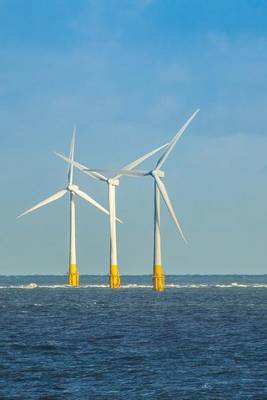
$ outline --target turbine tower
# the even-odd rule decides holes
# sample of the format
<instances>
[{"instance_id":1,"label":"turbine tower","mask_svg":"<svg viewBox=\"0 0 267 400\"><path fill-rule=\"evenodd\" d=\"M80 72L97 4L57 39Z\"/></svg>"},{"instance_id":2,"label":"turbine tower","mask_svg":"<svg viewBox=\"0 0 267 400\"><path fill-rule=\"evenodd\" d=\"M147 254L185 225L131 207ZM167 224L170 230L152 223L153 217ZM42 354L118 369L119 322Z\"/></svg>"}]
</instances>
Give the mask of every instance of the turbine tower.
<instances>
[{"instance_id":1,"label":"turbine tower","mask_svg":"<svg viewBox=\"0 0 267 400\"><path fill-rule=\"evenodd\" d=\"M76 229L75 206L75 195L83 199L92 205L105 214L109 215L109 212L96 201L87 194L80 190L78 186L73 184L73 163L70 163L68 169L68 174L67 187L64 189L59 191L18 216L17 219L29 213L42 207L59 199L69 192L70 194L70 233L69 256L69 268L68 281L69 285L74 286L79 286L79 274L77 266L76 253ZM71 142L69 159L73 161L74 159L75 138L76 134L76 128L74 128Z\"/></svg>"},{"instance_id":2,"label":"turbine tower","mask_svg":"<svg viewBox=\"0 0 267 400\"><path fill-rule=\"evenodd\" d=\"M63 155L56 152L55 154L64 160L77 168L92 178L97 179L108 184L109 211L110 225L110 254L109 277L109 282L110 288L120 288L120 276L118 264L117 244L116 225L116 189L119 185L119 179L123 174L119 173L109 178L102 174L105 173L105 170L95 170L91 169L80 163L71 159L71 157L68 158ZM121 169L124 171L130 171L139 165L147 159L155 154L167 146L168 144L159 147L126 165Z\"/></svg>"},{"instance_id":3,"label":"turbine tower","mask_svg":"<svg viewBox=\"0 0 267 400\"><path fill-rule=\"evenodd\" d=\"M186 240L180 225L176 216L171 202L165 186L161 178L164 178L165 174L161 169L177 142L196 115L200 110L196 110L193 114L186 122L167 145L165 150L159 159L154 169L150 171L132 171L125 169L117 171L118 174L138 177L151 176L154 181L154 243L153 266L153 288L157 291L163 291L165 288L165 278L162 265L161 248L160 219L160 196L163 198L170 215L174 222L180 234L186 243Z\"/></svg>"}]
</instances>

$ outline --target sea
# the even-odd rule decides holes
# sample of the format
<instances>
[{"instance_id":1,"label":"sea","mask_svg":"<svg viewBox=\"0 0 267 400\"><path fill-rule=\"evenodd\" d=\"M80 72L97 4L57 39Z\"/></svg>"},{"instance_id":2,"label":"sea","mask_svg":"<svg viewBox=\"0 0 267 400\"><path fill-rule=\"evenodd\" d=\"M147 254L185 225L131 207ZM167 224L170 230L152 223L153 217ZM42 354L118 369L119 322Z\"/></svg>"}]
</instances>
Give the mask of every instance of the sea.
<instances>
[{"instance_id":1,"label":"sea","mask_svg":"<svg viewBox=\"0 0 267 400\"><path fill-rule=\"evenodd\" d=\"M196 275L166 276L166 291L159 293L152 291L152 276L122 276L122 288L114 290L108 289L108 276L81 276L81 286L73 289L66 284L67 276L32 276L0 276L0 399L93 400L137 400L141 399L164 400L208 400L247 399L260 400L267 399L267 276L230 275L204 276Z\"/></svg>"}]
</instances>

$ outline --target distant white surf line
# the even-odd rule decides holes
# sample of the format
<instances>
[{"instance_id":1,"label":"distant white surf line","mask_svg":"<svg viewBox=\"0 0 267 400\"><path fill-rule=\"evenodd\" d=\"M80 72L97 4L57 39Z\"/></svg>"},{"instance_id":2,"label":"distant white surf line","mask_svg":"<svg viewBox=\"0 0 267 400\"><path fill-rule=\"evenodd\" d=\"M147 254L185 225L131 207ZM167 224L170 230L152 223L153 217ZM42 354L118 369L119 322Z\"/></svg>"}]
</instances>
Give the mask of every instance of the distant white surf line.
<instances>
[{"instance_id":1,"label":"distant white surf line","mask_svg":"<svg viewBox=\"0 0 267 400\"><path fill-rule=\"evenodd\" d=\"M246 283L248 284L233 282L231 283L222 283L196 284L192 283L188 284L166 284L166 289L194 289L217 288L267 288L267 284L255 283ZM0 286L0 289L69 289L73 290L77 289L67 284L41 285L34 283L22 285L4 285ZM121 285L121 289L152 289L153 287L152 285L140 284L134 284L129 284ZM91 288L102 289L109 289L109 284L86 284L84 285L79 285L78 289L86 289Z\"/></svg>"}]
</instances>

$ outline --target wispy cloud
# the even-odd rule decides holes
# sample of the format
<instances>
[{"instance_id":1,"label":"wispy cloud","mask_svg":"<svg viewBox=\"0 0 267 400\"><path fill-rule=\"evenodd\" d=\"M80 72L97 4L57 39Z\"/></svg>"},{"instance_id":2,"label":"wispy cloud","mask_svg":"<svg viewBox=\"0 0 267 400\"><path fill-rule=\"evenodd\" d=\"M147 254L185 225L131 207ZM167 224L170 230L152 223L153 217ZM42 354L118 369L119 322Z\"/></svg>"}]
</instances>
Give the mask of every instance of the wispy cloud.
<instances>
[{"instance_id":1,"label":"wispy cloud","mask_svg":"<svg viewBox=\"0 0 267 400\"><path fill-rule=\"evenodd\" d=\"M155 0L137 0L137 1L141 6L145 8L145 7L149 7L153 2L154 4Z\"/></svg>"}]
</instances>

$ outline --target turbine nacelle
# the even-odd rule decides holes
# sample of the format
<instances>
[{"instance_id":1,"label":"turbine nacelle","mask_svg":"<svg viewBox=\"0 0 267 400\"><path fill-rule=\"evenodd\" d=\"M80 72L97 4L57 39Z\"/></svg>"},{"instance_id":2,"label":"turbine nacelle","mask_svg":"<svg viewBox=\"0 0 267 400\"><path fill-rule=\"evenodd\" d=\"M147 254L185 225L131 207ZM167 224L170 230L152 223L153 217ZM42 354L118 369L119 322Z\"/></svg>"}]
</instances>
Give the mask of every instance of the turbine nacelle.
<instances>
[{"instance_id":1,"label":"turbine nacelle","mask_svg":"<svg viewBox=\"0 0 267 400\"><path fill-rule=\"evenodd\" d=\"M114 178L110 178L108 179L107 180L108 184L115 186L119 186L119 179Z\"/></svg>"},{"instance_id":2,"label":"turbine nacelle","mask_svg":"<svg viewBox=\"0 0 267 400\"><path fill-rule=\"evenodd\" d=\"M67 190L73 193L75 193L78 189L79 191L79 186L71 184L72 185L68 185L66 189Z\"/></svg>"},{"instance_id":3,"label":"turbine nacelle","mask_svg":"<svg viewBox=\"0 0 267 400\"><path fill-rule=\"evenodd\" d=\"M160 178L164 178L165 176L165 172L161 170L155 169L156 170L152 170L150 173L151 176L156 177L156 176Z\"/></svg>"}]
</instances>

